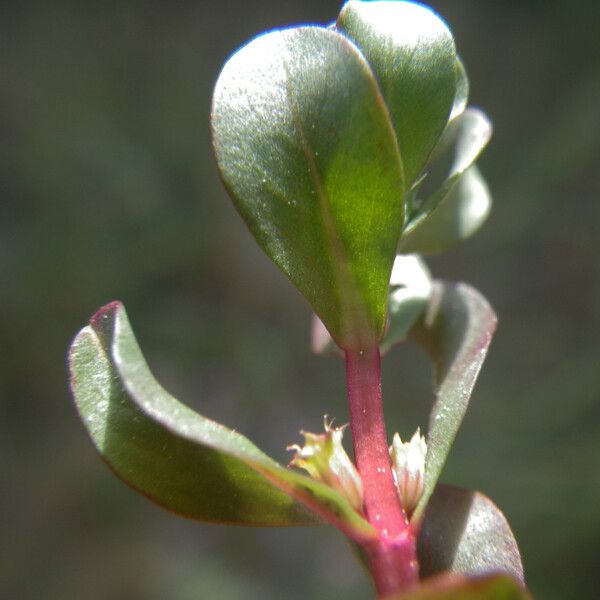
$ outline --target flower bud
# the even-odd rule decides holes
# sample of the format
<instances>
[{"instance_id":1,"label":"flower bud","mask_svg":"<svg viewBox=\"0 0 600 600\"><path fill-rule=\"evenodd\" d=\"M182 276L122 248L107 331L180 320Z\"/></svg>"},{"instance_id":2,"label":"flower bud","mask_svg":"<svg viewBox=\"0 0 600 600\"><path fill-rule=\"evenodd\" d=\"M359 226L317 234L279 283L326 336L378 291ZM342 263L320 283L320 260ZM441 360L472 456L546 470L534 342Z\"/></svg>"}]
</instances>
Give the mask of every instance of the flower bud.
<instances>
[{"instance_id":1,"label":"flower bud","mask_svg":"<svg viewBox=\"0 0 600 600\"><path fill-rule=\"evenodd\" d=\"M420 429L417 430L409 442L402 442L398 432L394 435L390 452L393 472L401 504L409 516L412 514L423 492L425 465L425 460L427 449L425 439L420 433Z\"/></svg>"},{"instance_id":2,"label":"flower bud","mask_svg":"<svg viewBox=\"0 0 600 600\"><path fill-rule=\"evenodd\" d=\"M311 477L324 483L344 496L357 511L362 513L363 497L362 481L356 468L344 449L342 444L343 432L346 426L338 428L332 427L332 422L328 422L326 416L324 422L325 434L316 434L300 431L305 440L304 446L294 445L288 447L287 449L296 453L288 465L306 470Z\"/></svg>"}]
</instances>

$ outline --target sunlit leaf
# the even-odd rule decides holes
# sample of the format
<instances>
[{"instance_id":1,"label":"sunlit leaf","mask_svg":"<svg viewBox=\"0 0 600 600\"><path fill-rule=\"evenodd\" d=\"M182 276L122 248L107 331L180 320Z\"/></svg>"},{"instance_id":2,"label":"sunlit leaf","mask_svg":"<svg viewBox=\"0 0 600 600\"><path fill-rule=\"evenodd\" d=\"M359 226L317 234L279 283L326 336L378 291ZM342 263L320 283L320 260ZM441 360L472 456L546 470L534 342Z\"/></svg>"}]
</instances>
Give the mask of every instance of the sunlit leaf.
<instances>
[{"instance_id":1,"label":"sunlit leaf","mask_svg":"<svg viewBox=\"0 0 600 600\"><path fill-rule=\"evenodd\" d=\"M313 26L266 33L239 50L226 64L215 87L212 122L215 151L222 177L239 211L262 248L303 293L338 344L345 348L369 347L378 341L384 330L389 277L404 216L402 164L393 128L371 69L355 46L337 31Z\"/></svg>"},{"instance_id":2,"label":"sunlit leaf","mask_svg":"<svg viewBox=\"0 0 600 600\"><path fill-rule=\"evenodd\" d=\"M466 411L469 400L496 327L496 315L485 298L473 288L463 283L456 284L436 282L425 315L412 330L411 335L429 354L434 365L435 379L435 398L429 421L425 472L424 493L413 514L413 521L418 523L437 482Z\"/></svg>"},{"instance_id":3,"label":"sunlit leaf","mask_svg":"<svg viewBox=\"0 0 600 600\"><path fill-rule=\"evenodd\" d=\"M196 413L170 396L154 379L140 351L122 305L114 302L101 309L75 338L70 353L71 386L77 408L88 433L101 456L120 478L159 505L185 516L199 520L251 525L301 525L323 521L297 501L301 501L324 519L334 524L356 539L367 537L373 532L369 524L352 509L346 500L329 488L297 472L284 468L264 454L242 435Z\"/></svg>"},{"instance_id":4,"label":"sunlit leaf","mask_svg":"<svg viewBox=\"0 0 600 600\"><path fill-rule=\"evenodd\" d=\"M411 187L425 165L447 122L454 103L457 81L456 52L452 35L443 21L430 9L418 3L397 1L371 1L351 0L345 4L338 18L337 27L352 39L363 53L374 71L389 110L396 133L403 161L407 189Z\"/></svg>"},{"instance_id":5,"label":"sunlit leaf","mask_svg":"<svg viewBox=\"0 0 600 600\"><path fill-rule=\"evenodd\" d=\"M511 576L520 583L524 583L523 567L517 543L506 519L498 507L487 497L483 494L447 485L438 484L427 507L418 540L420 572L422 578L448 571L457 574L471 576L502 572Z\"/></svg>"}]
</instances>

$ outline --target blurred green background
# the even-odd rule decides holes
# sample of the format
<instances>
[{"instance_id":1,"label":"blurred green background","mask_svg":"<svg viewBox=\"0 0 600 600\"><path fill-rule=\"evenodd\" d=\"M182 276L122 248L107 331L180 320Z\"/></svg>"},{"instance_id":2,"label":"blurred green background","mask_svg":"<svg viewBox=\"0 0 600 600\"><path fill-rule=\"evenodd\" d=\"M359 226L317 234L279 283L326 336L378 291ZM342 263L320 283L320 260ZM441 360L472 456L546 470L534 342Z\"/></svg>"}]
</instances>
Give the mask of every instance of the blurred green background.
<instances>
[{"instance_id":1,"label":"blurred green background","mask_svg":"<svg viewBox=\"0 0 600 600\"><path fill-rule=\"evenodd\" d=\"M0 22L0 468L0 597L62 599L359 599L370 597L370 586L339 534L327 528L267 530L235 529L186 522L153 506L122 485L98 459L74 411L66 387L65 353L72 337L100 305L121 298L151 366L166 388L206 415L244 432L274 457L286 461L285 445L299 440L298 429L318 430L324 413L347 419L342 362L315 358L308 352L310 310L294 289L257 249L220 185L209 147L208 118L212 86L226 57L249 38L266 29L305 22L324 23L334 19L341 5L333 0L277 1L81 2L3 1ZM481 163L496 200L491 220L473 240L430 264L437 277L469 281L487 296L500 314L500 326L443 479L487 492L505 511L520 543L530 585L538 600L596 599L600 585L600 357L599 203L600 199L600 17L597 2L442 0L431 3L450 23L471 78L473 103L487 109L497 131ZM411 346L395 350L384 363L384 390L389 427L406 435L424 423L431 397L429 368L422 354Z\"/></svg>"}]
</instances>

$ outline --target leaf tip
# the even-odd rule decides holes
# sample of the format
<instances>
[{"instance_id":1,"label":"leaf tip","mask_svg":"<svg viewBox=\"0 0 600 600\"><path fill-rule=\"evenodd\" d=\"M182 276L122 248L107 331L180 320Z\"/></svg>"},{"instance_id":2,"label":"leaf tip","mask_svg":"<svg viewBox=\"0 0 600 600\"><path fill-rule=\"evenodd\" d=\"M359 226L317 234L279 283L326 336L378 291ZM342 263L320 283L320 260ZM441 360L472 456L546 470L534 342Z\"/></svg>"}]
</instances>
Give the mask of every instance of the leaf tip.
<instances>
[{"instance_id":1,"label":"leaf tip","mask_svg":"<svg viewBox=\"0 0 600 600\"><path fill-rule=\"evenodd\" d=\"M89 323L79 331L72 341L67 354L67 366L69 378L69 386L72 394L75 398L77 379L75 372L74 365L82 343L84 343L90 333L96 336L106 347L106 342L110 337L110 328L113 327L118 314L125 310L122 301L111 301L95 312L89 320Z\"/></svg>"},{"instance_id":2,"label":"leaf tip","mask_svg":"<svg viewBox=\"0 0 600 600\"><path fill-rule=\"evenodd\" d=\"M89 322L92 328L97 331L103 329L107 321L113 319L124 309L122 301L114 300L103 306L91 317Z\"/></svg>"}]
</instances>

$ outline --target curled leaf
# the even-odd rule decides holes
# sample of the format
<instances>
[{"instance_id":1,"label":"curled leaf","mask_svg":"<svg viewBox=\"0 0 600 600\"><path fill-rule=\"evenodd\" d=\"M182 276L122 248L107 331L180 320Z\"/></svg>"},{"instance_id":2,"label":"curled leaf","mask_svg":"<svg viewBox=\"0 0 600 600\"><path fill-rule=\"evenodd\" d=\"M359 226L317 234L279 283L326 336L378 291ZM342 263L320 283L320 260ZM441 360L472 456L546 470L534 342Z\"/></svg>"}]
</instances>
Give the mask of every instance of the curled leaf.
<instances>
[{"instance_id":1,"label":"curled leaf","mask_svg":"<svg viewBox=\"0 0 600 600\"><path fill-rule=\"evenodd\" d=\"M421 578L427 577L448 571L453 573L472 577L501 572L509 575L524 585L523 565L515 538L505 517L498 507L486 496L480 493L439 483L428 505L418 539L418 548Z\"/></svg>"},{"instance_id":2,"label":"curled leaf","mask_svg":"<svg viewBox=\"0 0 600 600\"><path fill-rule=\"evenodd\" d=\"M427 311L411 332L411 337L427 351L433 361L435 377L435 398L429 420L424 491L412 518L414 523L418 523L438 480L467 408L473 389L496 327L496 315L486 299L475 289L463 283L455 284L436 282Z\"/></svg>"},{"instance_id":3,"label":"curled leaf","mask_svg":"<svg viewBox=\"0 0 600 600\"><path fill-rule=\"evenodd\" d=\"M198 414L169 395L156 381L149 370L132 331L123 306L116 301L101 309L75 338L70 353L71 387L78 412L97 450L114 472L125 482L161 506L193 519L234 524L274 526L311 524L325 520L337 526L354 539L368 538L372 532L371 527L342 496L319 482L283 467L262 452L244 436Z\"/></svg>"},{"instance_id":4,"label":"curled leaf","mask_svg":"<svg viewBox=\"0 0 600 600\"><path fill-rule=\"evenodd\" d=\"M401 252L414 252L426 254L433 254L445 251L457 243L471 236L482 224L488 216L491 205L491 196L483 178L474 164L489 141L492 133L491 123L482 111L469 107L453 121L449 125L444 135L443 144L448 144L451 139L455 139L455 153L454 160L447 178L438 190L424 201L411 200L412 210L410 220L403 232L399 247Z\"/></svg>"}]
</instances>

